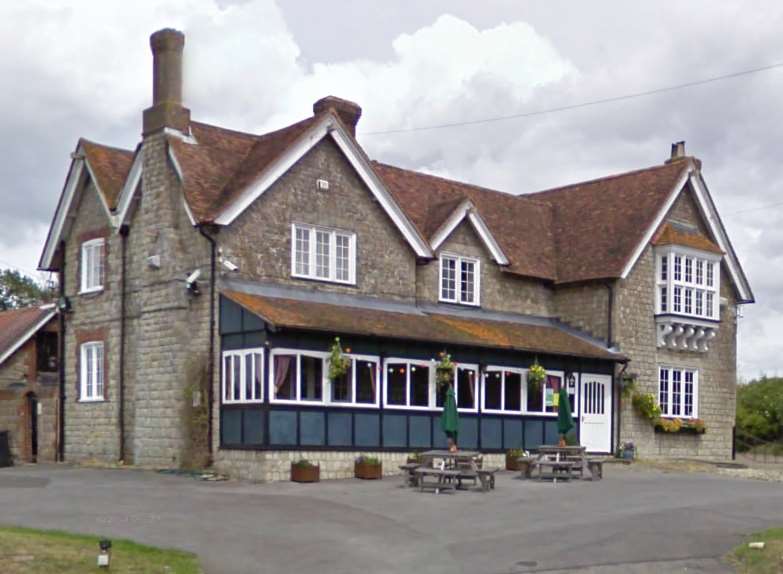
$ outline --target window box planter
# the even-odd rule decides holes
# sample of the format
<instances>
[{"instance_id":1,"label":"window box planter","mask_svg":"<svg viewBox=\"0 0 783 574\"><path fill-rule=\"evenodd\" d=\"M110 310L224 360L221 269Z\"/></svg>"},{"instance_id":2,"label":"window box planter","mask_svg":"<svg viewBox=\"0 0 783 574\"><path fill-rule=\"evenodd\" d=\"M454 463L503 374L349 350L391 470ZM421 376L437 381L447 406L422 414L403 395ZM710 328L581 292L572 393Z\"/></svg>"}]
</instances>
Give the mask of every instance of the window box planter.
<instances>
[{"instance_id":1,"label":"window box planter","mask_svg":"<svg viewBox=\"0 0 783 574\"><path fill-rule=\"evenodd\" d=\"M654 432L664 434L679 434L700 435L705 434L706 428L703 421L699 419L692 420L674 419L659 419L654 426Z\"/></svg>"},{"instance_id":2,"label":"window box planter","mask_svg":"<svg viewBox=\"0 0 783 574\"><path fill-rule=\"evenodd\" d=\"M291 463L291 480L294 482L305 483L320 482L320 465L315 465L311 463L299 461Z\"/></svg>"},{"instance_id":3,"label":"window box planter","mask_svg":"<svg viewBox=\"0 0 783 574\"><path fill-rule=\"evenodd\" d=\"M370 461L366 460L359 460L355 461L354 470L356 478L367 480L373 480L382 479L382 462L378 461Z\"/></svg>"}]
</instances>

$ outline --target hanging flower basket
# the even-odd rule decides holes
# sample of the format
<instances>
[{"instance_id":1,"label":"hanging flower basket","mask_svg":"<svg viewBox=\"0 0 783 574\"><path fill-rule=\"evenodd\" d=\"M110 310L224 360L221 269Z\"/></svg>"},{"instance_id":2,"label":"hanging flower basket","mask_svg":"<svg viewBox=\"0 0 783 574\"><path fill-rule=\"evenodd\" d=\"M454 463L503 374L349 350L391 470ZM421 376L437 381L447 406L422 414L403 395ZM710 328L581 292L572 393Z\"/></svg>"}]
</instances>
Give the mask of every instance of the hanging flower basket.
<instances>
[{"instance_id":1,"label":"hanging flower basket","mask_svg":"<svg viewBox=\"0 0 783 574\"><path fill-rule=\"evenodd\" d=\"M436 365L436 382L439 389L453 384L455 364L452 361L450 355L444 351L439 354L440 360Z\"/></svg>"},{"instance_id":2,"label":"hanging flower basket","mask_svg":"<svg viewBox=\"0 0 783 574\"><path fill-rule=\"evenodd\" d=\"M541 385L546 379L546 371L543 366L540 365L537 359L536 359L529 369L527 375L527 380L530 385L536 390L540 389Z\"/></svg>"},{"instance_id":3,"label":"hanging flower basket","mask_svg":"<svg viewBox=\"0 0 783 574\"><path fill-rule=\"evenodd\" d=\"M339 337L336 336L330 350L328 373L328 377L332 381L338 380L346 374L351 365L351 359L343 354L343 351L341 346Z\"/></svg>"}]
</instances>

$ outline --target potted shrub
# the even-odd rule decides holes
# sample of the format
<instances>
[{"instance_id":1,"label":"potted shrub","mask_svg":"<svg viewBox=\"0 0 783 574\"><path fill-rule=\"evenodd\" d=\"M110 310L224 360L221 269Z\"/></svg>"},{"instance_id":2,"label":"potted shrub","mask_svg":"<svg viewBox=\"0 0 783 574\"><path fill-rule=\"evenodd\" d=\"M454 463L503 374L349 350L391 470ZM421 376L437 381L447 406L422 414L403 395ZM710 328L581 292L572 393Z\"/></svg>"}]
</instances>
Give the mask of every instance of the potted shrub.
<instances>
[{"instance_id":1,"label":"potted shrub","mask_svg":"<svg viewBox=\"0 0 783 574\"><path fill-rule=\"evenodd\" d=\"M505 459L506 463L506 470L518 471L521 470L519 461L518 459L525 456L525 451L520 448L515 448L507 450Z\"/></svg>"},{"instance_id":2,"label":"potted shrub","mask_svg":"<svg viewBox=\"0 0 783 574\"><path fill-rule=\"evenodd\" d=\"M301 459L298 461L291 463L291 480L295 482L305 483L318 482L320 479L320 466L313 463L305 459Z\"/></svg>"},{"instance_id":3,"label":"potted shrub","mask_svg":"<svg viewBox=\"0 0 783 574\"><path fill-rule=\"evenodd\" d=\"M382 479L382 462L377 458L362 455L355 460L354 470L356 478L368 480Z\"/></svg>"}]
</instances>

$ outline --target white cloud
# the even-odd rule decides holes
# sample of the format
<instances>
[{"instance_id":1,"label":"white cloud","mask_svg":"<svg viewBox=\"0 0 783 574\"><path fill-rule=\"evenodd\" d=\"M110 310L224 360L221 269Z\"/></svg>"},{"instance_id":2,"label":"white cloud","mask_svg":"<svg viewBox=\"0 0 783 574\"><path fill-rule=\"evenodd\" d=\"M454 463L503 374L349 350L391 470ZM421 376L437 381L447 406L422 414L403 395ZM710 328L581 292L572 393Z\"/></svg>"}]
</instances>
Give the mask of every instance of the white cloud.
<instances>
[{"instance_id":1,"label":"white cloud","mask_svg":"<svg viewBox=\"0 0 783 574\"><path fill-rule=\"evenodd\" d=\"M396 36L383 60L364 58L362 45L354 45L352 59L325 62L312 53L305 59L279 5L271 0L244 1L176 0L125 3L88 0L65 2L36 1L0 3L0 76L13 79L0 92L0 155L3 159L0 259L21 267L33 268L68 165L68 155L80 135L131 148L139 137L142 109L150 104L152 78L148 34L166 25L181 28L187 33L185 102L195 118L249 131L279 127L308 115L314 100L330 93L360 102L364 111L359 132L431 125L546 108L677 83L775 61L783 9L771 0L764 9L746 11L740 1L683 3L661 11L656 3L550 4L536 23L501 20L481 28L447 13ZM783 207L733 214L738 211L781 201L783 186L777 146L783 115L777 96L783 86L783 73L772 72L693 89L575 111L462 128L359 137L370 154L379 159L515 192L524 192L662 162L672 141L688 139L688 150L704 159L705 174L760 301L742 319L740 367L747 377L780 365L775 346L783 327L783 297L778 293L783 270ZM353 38L334 35L329 20L309 29L324 36L323 42L351 44ZM552 12L567 10L567 17L553 17ZM312 17L304 11L288 17Z\"/></svg>"}]
</instances>

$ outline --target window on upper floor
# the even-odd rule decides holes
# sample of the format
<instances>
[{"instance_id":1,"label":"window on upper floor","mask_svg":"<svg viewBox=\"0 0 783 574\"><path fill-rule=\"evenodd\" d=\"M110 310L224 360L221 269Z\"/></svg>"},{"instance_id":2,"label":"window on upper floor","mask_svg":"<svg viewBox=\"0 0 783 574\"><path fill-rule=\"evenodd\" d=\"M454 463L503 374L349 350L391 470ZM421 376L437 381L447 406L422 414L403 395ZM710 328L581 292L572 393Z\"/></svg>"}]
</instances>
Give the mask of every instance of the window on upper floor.
<instances>
[{"instance_id":1,"label":"window on upper floor","mask_svg":"<svg viewBox=\"0 0 783 574\"><path fill-rule=\"evenodd\" d=\"M698 417L698 371L691 369L659 367L658 403L661 409L661 415L665 417L694 418Z\"/></svg>"},{"instance_id":2,"label":"window on upper floor","mask_svg":"<svg viewBox=\"0 0 783 574\"><path fill-rule=\"evenodd\" d=\"M710 254L700 253L694 250L682 250L675 247L669 247L657 250L656 285L656 313L661 314L673 314L712 320L719 320L719 297L720 257Z\"/></svg>"},{"instance_id":3,"label":"window on upper floor","mask_svg":"<svg viewBox=\"0 0 783 574\"><path fill-rule=\"evenodd\" d=\"M103 289L103 279L104 267L103 263L105 239L100 238L88 241L82 244L81 249L81 287L80 292L85 293L99 291Z\"/></svg>"},{"instance_id":4,"label":"window on upper floor","mask_svg":"<svg viewBox=\"0 0 783 574\"><path fill-rule=\"evenodd\" d=\"M97 341L82 344L80 348L80 395L79 400L83 402L104 400L104 378L105 374L104 355L104 343Z\"/></svg>"},{"instance_id":5,"label":"window on upper floor","mask_svg":"<svg viewBox=\"0 0 783 574\"><path fill-rule=\"evenodd\" d=\"M455 255L445 254L440 256L440 301L478 306L480 302L480 260Z\"/></svg>"},{"instance_id":6,"label":"window on upper floor","mask_svg":"<svg viewBox=\"0 0 783 574\"><path fill-rule=\"evenodd\" d=\"M354 233L339 230L300 224L292 224L292 243L291 247L292 275L297 277L349 284L354 284L356 280L356 237Z\"/></svg>"}]
</instances>

